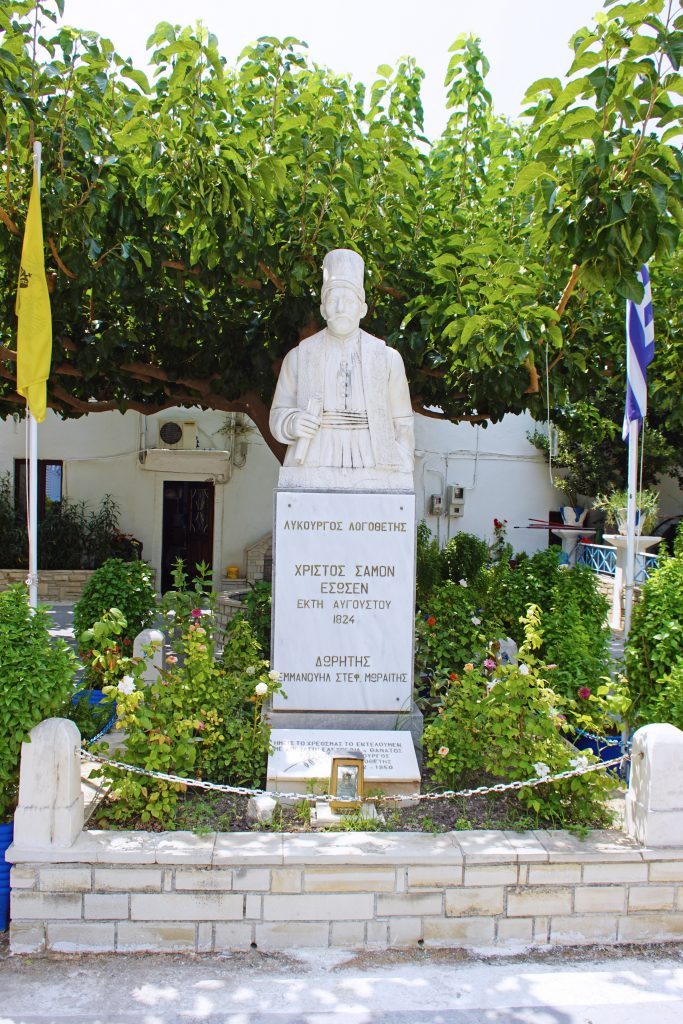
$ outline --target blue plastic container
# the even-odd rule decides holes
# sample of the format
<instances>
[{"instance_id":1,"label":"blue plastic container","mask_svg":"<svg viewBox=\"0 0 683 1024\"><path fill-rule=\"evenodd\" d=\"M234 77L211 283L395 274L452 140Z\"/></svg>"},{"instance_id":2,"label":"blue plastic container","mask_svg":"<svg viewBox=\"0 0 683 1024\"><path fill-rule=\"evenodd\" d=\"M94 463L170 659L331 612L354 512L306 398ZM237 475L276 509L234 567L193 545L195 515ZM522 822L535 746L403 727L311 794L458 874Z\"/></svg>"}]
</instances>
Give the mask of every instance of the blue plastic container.
<instances>
[{"instance_id":1,"label":"blue plastic container","mask_svg":"<svg viewBox=\"0 0 683 1024\"><path fill-rule=\"evenodd\" d=\"M603 762L608 762L624 755L622 734L599 737L589 734L577 729L572 739L572 743L577 749L590 751ZM614 765L608 772L628 777L627 766Z\"/></svg>"},{"instance_id":2,"label":"blue plastic container","mask_svg":"<svg viewBox=\"0 0 683 1024\"><path fill-rule=\"evenodd\" d=\"M5 852L9 847L13 840L14 821L0 825L0 931L6 930L9 923L10 899L10 872L11 866L5 859Z\"/></svg>"}]
</instances>

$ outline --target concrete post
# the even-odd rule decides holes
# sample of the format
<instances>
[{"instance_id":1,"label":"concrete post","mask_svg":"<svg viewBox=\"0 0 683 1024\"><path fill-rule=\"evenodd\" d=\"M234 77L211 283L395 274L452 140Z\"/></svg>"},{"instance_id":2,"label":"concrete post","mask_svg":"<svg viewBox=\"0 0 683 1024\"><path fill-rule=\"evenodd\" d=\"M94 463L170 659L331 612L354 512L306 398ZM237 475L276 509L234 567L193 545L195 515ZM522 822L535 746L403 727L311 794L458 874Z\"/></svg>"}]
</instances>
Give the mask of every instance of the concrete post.
<instances>
[{"instance_id":1,"label":"concrete post","mask_svg":"<svg viewBox=\"0 0 683 1024\"><path fill-rule=\"evenodd\" d=\"M164 666L164 655L163 651L164 637L163 633L156 629L144 629L135 637L133 647L133 657L144 659L145 667L141 677L144 684L148 685L156 681ZM144 652L147 647L152 647L151 654Z\"/></svg>"},{"instance_id":2,"label":"concrete post","mask_svg":"<svg viewBox=\"0 0 683 1024\"><path fill-rule=\"evenodd\" d=\"M635 734L633 742L629 790L626 796L625 819L627 831L643 844L652 847L683 846L683 732L670 724L652 724L639 729Z\"/></svg>"},{"instance_id":3,"label":"concrete post","mask_svg":"<svg viewBox=\"0 0 683 1024\"><path fill-rule=\"evenodd\" d=\"M19 848L38 849L53 847L70 847L83 829L84 819L84 804L81 786L80 746L82 741L77 726L69 720L54 718L42 722L30 732L30 741L22 744L20 775L19 800L14 820L14 845Z\"/></svg>"}]
</instances>

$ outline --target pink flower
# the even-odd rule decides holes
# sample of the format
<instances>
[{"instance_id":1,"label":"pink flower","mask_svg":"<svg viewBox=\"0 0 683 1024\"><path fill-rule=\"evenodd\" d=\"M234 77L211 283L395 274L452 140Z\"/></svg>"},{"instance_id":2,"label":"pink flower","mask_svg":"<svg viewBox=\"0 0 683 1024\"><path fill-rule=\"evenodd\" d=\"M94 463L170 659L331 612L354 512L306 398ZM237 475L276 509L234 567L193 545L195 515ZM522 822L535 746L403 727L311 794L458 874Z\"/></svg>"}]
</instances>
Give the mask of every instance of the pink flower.
<instances>
[{"instance_id":1,"label":"pink flower","mask_svg":"<svg viewBox=\"0 0 683 1024\"><path fill-rule=\"evenodd\" d=\"M578 689L578 696L582 699L588 699L591 693L590 689L585 686Z\"/></svg>"},{"instance_id":2,"label":"pink flower","mask_svg":"<svg viewBox=\"0 0 683 1024\"><path fill-rule=\"evenodd\" d=\"M201 731L205 728L205 724L204 721L200 720L197 723L197 729Z\"/></svg>"},{"instance_id":3,"label":"pink flower","mask_svg":"<svg viewBox=\"0 0 683 1024\"><path fill-rule=\"evenodd\" d=\"M191 616L194 618L201 618L202 613L200 609L196 608L191 610Z\"/></svg>"},{"instance_id":4,"label":"pink flower","mask_svg":"<svg viewBox=\"0 0 683 1024\"><path fill-rule=\"evenodd\" d=\"M173 655L168 655L166 658L166 663L168 664L175 665L178 661L178 660L177 656Z\"/></svg>"},{"instance_id":5,"label":"pink flower","mask_svg":"<svg viewBox=\"0 0 683 1024\"><path fill-rule=\"evenodd\" d=\"M496 661L491 658L487 658L483 663L483 667L488 670L492 670L496 668Z\"/></svg>"}]
</instances>

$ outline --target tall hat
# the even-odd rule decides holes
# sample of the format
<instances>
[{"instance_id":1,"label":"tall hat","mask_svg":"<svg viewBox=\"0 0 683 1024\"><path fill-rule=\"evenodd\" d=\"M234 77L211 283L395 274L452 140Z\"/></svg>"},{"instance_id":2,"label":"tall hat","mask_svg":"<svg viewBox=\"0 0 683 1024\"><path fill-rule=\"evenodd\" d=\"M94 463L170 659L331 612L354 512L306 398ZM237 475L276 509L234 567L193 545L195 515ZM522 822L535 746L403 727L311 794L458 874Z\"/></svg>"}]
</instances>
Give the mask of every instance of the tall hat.
<instances>
[{"instance_id":1,"label":"tall hat","mask_svg":"<svg viewBox=\"0 0 683 1024\"><path fill-rule=\"evenodd\" d=\"M323 261L323 280L321 296L323 300L328 289L335 285L341 285L352 288L362 303L366 301L363 284L364 280L364 262L361 256L353 250L347 249L336 249L327 253Z\"/></svg>"}]
</instances>

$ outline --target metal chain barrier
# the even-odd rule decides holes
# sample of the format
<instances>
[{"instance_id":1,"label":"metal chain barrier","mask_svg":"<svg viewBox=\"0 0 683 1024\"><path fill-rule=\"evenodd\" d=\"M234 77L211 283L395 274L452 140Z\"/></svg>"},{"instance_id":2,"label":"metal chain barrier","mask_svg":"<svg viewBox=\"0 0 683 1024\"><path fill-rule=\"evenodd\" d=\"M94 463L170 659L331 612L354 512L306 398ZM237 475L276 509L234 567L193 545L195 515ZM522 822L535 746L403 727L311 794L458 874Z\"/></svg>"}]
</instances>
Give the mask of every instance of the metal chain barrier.
<instances>
[{"instance_id":1,"label":"metal chain barrier","mask_svg":"<svg viewBox=\"0 0 683 1024\"><path fill-rule=\"evenodd\" d=\"M611 736L607 737L598 735L578 728L574 729L575 734L595 742L604 747L614 747L619 746L622 742L622 736ZM624 744L624 749L628 751L632 745L632 739L630 735Z\"/></svg>"},{"instance_id":2,"label":"metal chain barrier","mask_svg":"<svg viewBox=\"0 0 683 1024\"><path fill-rule=\"evenodd\" d=\"M114 710L110 718L105 725L95 736L88 740L83 742L83 747L88 748L108 733L113 727L116 721L117 715L116 709ZM86 752L81 749L82 754Z\"/></svg>"},{"instance_id":3,"label":"metal chain barrier","mask_svg":"<svg viewBox=\"0 0 683 1024\"><path fill-rule=\"evenodd\" d=\"M280 792L214 783L202 780L187 778L142 768L96 755L86 749L80 748L81 757L128 772L165 781L192 787L244 796L266 796L277 798L327 802L334 800L342 804L345 799L329 794L319 795L308 793ZM385 799L392 801L431 801L445 798L466 797L496 793L536 786L598 771L624 764L630 760L630 754L625 754L620 757L583 766L555 774L523 781L518 781L455 791L451 790L433 793L398 794L394 796L377 798L366 798L365 803Z\"/></svg>"}]
</instances>

